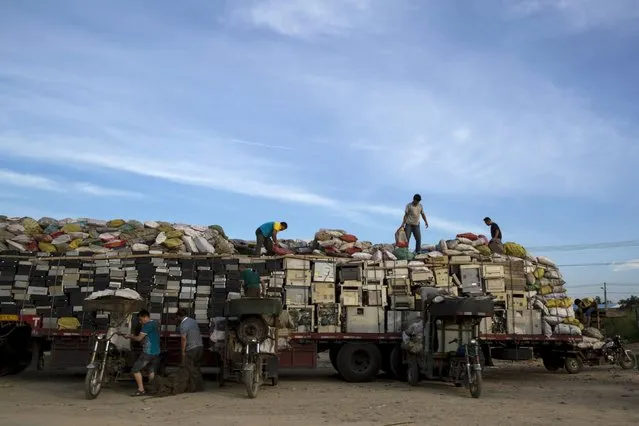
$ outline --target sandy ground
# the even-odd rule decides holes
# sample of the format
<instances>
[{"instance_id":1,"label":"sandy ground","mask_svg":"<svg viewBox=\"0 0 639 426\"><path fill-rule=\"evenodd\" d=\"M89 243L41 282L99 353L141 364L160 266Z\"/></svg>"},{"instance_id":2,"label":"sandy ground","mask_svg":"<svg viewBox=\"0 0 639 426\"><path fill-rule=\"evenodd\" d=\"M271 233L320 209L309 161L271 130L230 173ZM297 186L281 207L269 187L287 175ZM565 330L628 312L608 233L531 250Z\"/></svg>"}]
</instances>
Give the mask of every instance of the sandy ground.
<instances>
[{"instance_id":1,"label":"sandy ground","mask_svg":"<svg viewBox=\"0 0 639 426\"><path fill-rule=\"evenodd\" d=\"M243 386L231 383L220 389L210 381L205 392L161 398L133 398L128 395L135 389L132 382L122 382L115 387L103 390L98 399L91 401L84 400L82 374L29 372L13 377L0 379L0 425L7 426L160 425L240 425L247 426L282 425L378 425L395 426L428 424L437 425L562 425L593 424L620 425L636 424L639 420L639 372L607 367L589 368L580 374L549 373L537 364L503 363L485 371L484 393L480 399L471 399L467 390L443 383L425 382L416 387L382 378L375 383L353 384L341 382L329 368L308 372L284 372L277 387L264 386L255 400L247 399Z\"/></svg>"}]
</instances>

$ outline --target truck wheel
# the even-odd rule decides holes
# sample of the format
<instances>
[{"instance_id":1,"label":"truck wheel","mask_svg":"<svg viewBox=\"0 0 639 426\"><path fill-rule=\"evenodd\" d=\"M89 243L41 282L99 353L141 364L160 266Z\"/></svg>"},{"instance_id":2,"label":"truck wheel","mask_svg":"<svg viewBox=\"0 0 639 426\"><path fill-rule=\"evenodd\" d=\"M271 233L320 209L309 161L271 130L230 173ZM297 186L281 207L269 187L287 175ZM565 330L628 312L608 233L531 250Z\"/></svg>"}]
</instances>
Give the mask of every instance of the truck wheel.
<instances>
[{"instance_id":1,"label":"truck wheel","mask_svg":"<svg viewBox=\"0 0 639 426\"><path fill-rule=\"evenodd\" d=\"M582 370L583 366L583 362L579 359L576 357L568 357L565 359L564 366L565 370L570 374L576 374L580 372Z\"/></svg>"},{"instance_id":2,"label":"truck wheel","mask_svg":"<svg viewBox=\"0 0 639 426\"><path fill-rule=\"evenodd\" d=\"M400 344L393 347L390 353L390 367L392 372L395 379L402 381L407 381L407 367L402 358L402 350Z\"/></svg>"},{"instance_id":3,"label":"truck wheel","mask_svg":"<svg viewBox=\"0 0 639 426\"><path fill-rule=\"evenodd\" d=\"M339 373L339 369L337 363L337 361L338 355L343 346L339 345L331 345L329 349L329 355L330 361L334 369Z\"/></svg>"},{"instance_id":4,"label":"truck wheel","mask_svg":"<svg viewBox=\"0 0 639 426\"><path fill-rule=\"evenodd\" d=\"M551 372L555 372L560 369L563 365L561 359L555 356L553 356L549 355L542 358L543 364L547 371Z\"/></svg>"},{"instance_id":5,"label":"truck wheel","mask_svg":"<svg viewBox=\"0 0 639 426\"><path fill-rule=\"evenodd\" d=\"M381 354L379 348L373 344L368 344L348 343L343 346L337 356L337 362L338 370L344 379L349 382L364 382L371 381L375 379L380 369L381 359Z\"/></svg>"}]
</instances>

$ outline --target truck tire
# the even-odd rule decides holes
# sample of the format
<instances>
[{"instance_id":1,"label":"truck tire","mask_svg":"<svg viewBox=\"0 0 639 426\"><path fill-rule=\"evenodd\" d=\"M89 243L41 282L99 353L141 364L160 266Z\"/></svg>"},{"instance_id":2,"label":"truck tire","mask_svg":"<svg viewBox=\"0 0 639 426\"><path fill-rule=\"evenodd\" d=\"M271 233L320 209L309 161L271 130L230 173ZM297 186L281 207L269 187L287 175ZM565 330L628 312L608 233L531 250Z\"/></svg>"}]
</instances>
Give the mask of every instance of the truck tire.
<instances>
[{"instance_id":1,"label":"truck tire","mask_svg":"<svg viewBox=\"0 0 639 426\"><path fill-rule=\"evenodd\" d=\"M390 353L390 367L393 375L396 380L405 381L407 380L407 365L403 361L402 350L400 344L393 347Z\"/></svg>"},{"instance_id":2,"label":"truck tire","mask_svg":"<svg viewBox=\"0 0 639 426\"><path fill-rule=\"evenodd\" d=\"M381 354L379 349L375 344L359 343L347 343L342 347L337 356L337 360L338 371L345 380L349 382L366 382L374 380L379 372L381 363Z\"/></svg>"},{"instance_id":3,"label":"truck tire","mask_svg":"<svg viewBox=\"0 0 639 426\"><path fill-rule=\"evenodd\" d=\"M331 345L329 349L329 355L330 361L335 371L339 373L339 369L337 363L338 354L342 348L342 345L336 345L338 344L334 345Z\"/></svg>"},{"instance_id":4,"label":"truck tire","mask_svg":"<svg viewBox=\"0 0 639 426\"><path fill-rule=\"evenodd\" d=\"M547 371L551 372L555 372L559 370L559 369L563 367L563 361L559 357L551 355L547 355L542 358L543 364Z\"/></svg>"},{"instance_id":5,"label":"truck tire","mask_svg":"<svg viewBox=\"0 0 639 426\"><path fill-rule=\"evenodd\" d=\"M27 368L31 364L33 356L32 352L31 331L31 327L27 326L12 324L8 324L0 328L0 335L6 336L0 343L0 376L13 375L19 374Z\"/></svg>"},{"instance_id":6,"label":"truck tire","mask_svg":"<svg viewBox=\"0 0 639 426\"><path fill-rule=\"evenodd\" d=\"M567 357L565 360L564 365L564 369L570 374L577 374L581 371L583 367L583 363L579 358L575 357Z\"/></svg>"}]
</instances>

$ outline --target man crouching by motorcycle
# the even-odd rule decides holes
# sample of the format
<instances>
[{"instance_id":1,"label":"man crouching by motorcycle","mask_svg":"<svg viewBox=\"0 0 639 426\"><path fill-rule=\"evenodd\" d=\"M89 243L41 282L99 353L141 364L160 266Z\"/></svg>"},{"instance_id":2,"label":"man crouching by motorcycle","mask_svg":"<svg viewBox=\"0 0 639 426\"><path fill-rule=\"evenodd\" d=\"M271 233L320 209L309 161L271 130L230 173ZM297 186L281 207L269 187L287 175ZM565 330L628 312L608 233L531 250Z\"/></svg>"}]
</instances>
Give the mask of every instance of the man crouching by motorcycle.
<instances>
[{"instance_id":1,"label":"man crouching by motorcycle","mask_svg":"<svg viewBox=\"0 0 639 426\"><path fill-rule=\"evenodd\" d=\"M160 343L159 328L157 323L150 319L150 313L145 309L141 309L137 315L142 327L139 335L127 335L126 338L139 342L143 342L143 350L140 356L133 366L132 371L134 377L137 385L137 391L131 396L141 396L146 395L141 370L146 367L148 370L149 381L153 381L160 362Z\"/></svg>"}]
</instances>

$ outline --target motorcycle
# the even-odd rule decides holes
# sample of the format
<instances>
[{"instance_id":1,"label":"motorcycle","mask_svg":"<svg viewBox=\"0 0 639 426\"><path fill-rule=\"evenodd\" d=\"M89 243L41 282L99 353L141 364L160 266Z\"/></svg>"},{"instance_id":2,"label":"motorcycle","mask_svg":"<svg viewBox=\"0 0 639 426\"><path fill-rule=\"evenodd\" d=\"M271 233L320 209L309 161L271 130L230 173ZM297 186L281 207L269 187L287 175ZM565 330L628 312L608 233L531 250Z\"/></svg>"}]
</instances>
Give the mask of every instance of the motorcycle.
<instances>
[{"instance_id":1,"label":"motorcycle","mask_svg":"<svg viewBox=\"0 0 639 426\"><path fill-rule=\"evenodd\" d=\"M601 350L601 357L608 363L614 365L618 365L625 370L633 369L636 365L636 359L632 351L626 349L623 341L619 335L616 335L612 338L607 339Z\"/></svg>"},{"instance_id":2,"label":"motorcycle","mask_svg":"<svg viewBox=\"0 0 639 426\"><path fill-rule=\"evenodd\" d=\"M96 399L103 387L118 380L121 374L126 367L127 363L126 357L112 342L112 338L115 334L108 338L106 333L96 334L90 360L85 377L85 397L88 399Z\"/></svg>"},{"instance_id":3,"label":"motorcycle","mask_svg":"<svg viewBox=\"0 0 639 426\"><path fill-rule=\"evenodd\" d=\"M472 398L479 398L482 391L482 371L480 359L480 346L476 339L471 339L469 343L460 345L456 354L451 360L450 369L450 376L457 387L463 386L470 391ZM448 343L453 343L457 341L456 339Z\"/></svg>"}]
</instances>

